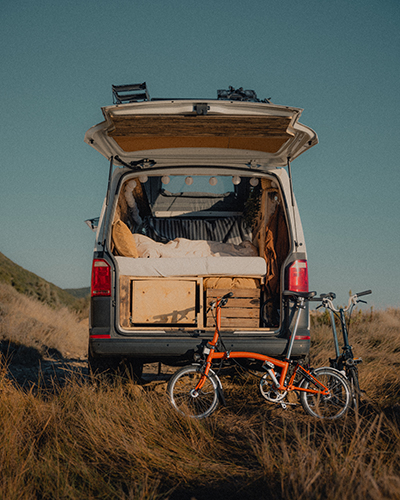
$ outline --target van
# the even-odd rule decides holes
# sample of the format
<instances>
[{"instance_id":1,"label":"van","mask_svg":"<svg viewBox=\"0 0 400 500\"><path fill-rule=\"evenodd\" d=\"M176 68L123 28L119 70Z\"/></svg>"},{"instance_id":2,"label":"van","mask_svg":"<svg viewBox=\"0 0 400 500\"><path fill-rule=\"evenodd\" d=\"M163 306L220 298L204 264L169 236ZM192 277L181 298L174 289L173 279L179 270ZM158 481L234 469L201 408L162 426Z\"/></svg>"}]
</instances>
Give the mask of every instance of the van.
<instances>
[{"instance_id":1,"label":"van","mask_svg":"<svg viewBox=\"0 0 400 500\"><path fill-rule=\"evenodd\" d=\"M305 241L291 181L291 162L318 142L316 132L298 121L302 110L258 99L254 91L232 88L219 90L215 99L152 99L144 84L113 86L114 104L102 108L104 120L87 131L85 141L109 161L109 172L107 192L97 226L92 269L89 339L89 366L93 371L114 370L124 362L139 377L144 364L156 362L176 366L190 362L212 336L214 324L210 303L231 290L233 296L222 310L221 336L227 350L254 351L275 357L284 357L293 319L293 303L281 293L286 290L308 292L308 267ZM310 346L309 310L302 311L292 357L306 361Z\"/></svg>"}]
</instances>

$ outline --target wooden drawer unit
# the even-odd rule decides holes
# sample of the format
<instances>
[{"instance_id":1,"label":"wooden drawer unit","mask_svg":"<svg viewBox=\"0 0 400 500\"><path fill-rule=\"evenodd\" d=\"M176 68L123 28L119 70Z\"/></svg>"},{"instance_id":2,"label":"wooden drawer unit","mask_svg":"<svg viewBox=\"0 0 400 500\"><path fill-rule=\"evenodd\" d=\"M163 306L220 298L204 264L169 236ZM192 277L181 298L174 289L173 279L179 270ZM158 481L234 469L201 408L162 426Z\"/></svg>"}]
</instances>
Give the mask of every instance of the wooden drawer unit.
<instances>
[{"instance_id":1,"label":"wooden drawer unit","mask_svg":"<svg viewBox=\"0 0 400 500\"><path fill-rule=\"evenodd\" d=\"M260 290L256 288L228 289L211 288L206 290L206 296L205 307L208 309L210 302L215 299L221 297L229 292L233 292L233 297L229 299L228 304L221 308L221 325L222 329L227 328L236 328L240 329L255 328L259 328L260 322ZM210 327L214 325L214 320L211 311L207 313L206 322L206 326Z\"/></svg>"},{"instance_id":2,"label":"wooden drawer unit","mask_svg":"<svg viewBox=\"0 0 400 500\"><path fill-rule=\"evenodd\" d=\"M127 328L138 326L149 326L162 325L171 326L175 325L196 327L198 321L199 311L199 300L197 299L199 286L196 280L180 279L140 279L122 276L120 280L120 323L122 327Z\"/></svg>"}]
</instances>

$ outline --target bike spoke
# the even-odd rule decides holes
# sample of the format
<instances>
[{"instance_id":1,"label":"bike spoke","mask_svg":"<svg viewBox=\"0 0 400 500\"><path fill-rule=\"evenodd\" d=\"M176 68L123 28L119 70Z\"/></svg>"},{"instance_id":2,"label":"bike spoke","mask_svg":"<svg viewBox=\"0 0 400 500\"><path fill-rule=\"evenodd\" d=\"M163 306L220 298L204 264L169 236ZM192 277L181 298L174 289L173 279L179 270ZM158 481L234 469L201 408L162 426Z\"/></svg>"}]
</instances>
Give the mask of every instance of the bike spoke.
<instances>
[{"instance_id":1,"label":"bike spoke","mask_svg":"<svg viewBox=\"0 0 400 500\"><path fill-rule=\"evenodd\" d=\"M204 418L213 412L218 405L217 382L211 377L207 376L201 389L194 390L203 376L201 368L197 366L192 365L179 370L171 379L168 385L168 390L173 406L181 413L187 416L197 418Z\"/></svg>"},{"instance_id":2,"label":"bike spoke","mask_svg":"<svg viewBox=\"0 0 400 500\"><path fill-rule=\"evenodd\" d=\"M303 407L307 413L317 418L330 419L334 419L342 417L347 411L350 405L350 390L348 384L342 376L334 370L327 368L320 368L315 371L315 375L319 382L329 389L329 395L307 393L302 391L300 396ZM316 382L307 381L303 384L303 388L320 390Z\"/></svg>"}]
</instances>

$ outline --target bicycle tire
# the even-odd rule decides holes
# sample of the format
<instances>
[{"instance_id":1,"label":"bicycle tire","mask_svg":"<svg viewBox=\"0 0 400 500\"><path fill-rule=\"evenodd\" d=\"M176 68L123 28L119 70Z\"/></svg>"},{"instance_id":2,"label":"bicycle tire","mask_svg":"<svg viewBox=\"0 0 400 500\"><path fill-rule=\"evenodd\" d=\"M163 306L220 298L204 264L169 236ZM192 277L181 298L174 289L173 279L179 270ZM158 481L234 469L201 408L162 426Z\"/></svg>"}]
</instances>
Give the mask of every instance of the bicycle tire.
<instances>
[{"instance_id":1,"label":"bicycle tire","mask_svg":"<svg viewBox=\"0 0 400 500\"><path fill-rule=\"evenodd\" d=\"M316 418L332 420L340 418L344 416L351 405L351 390L348 382L337 370L327 367L322 367L313 371L313 375L325 386L330 390L330 394L327 396L300 391L300 401L306 413ZM300 387L307 389L319 389L318 385L314 382L304 378Z\"/></svg>"},{"instance_id":2,"label":"bicycle tire","mask_svg":"<svg viewBox=\"0 0 400 500\"><path fill-rule=\"evenodd\" d=\"M353 366L354 367L347 368L346 372L347 378L349 382L351 392L352 402L353 409L357 411L360 405L360 397L361 393L358 376L358 372L357 367Z\"/></svg>"},{"instance_id":3,"label":"bicycle tire","mask_svg":"<svg viewBox=\"0 0 400 500\"><path fill-rule=\"evenodd\" d=\"M209 374L202 388L195 394L193 391L203 374L202 366L194 365L188 365L177 371L170 379L167 387L167 391L173 406L179 413L188 417L200 419L207 417L213 413L218 405L218 381L215 376Z\"/></svg>"}]
</instances>

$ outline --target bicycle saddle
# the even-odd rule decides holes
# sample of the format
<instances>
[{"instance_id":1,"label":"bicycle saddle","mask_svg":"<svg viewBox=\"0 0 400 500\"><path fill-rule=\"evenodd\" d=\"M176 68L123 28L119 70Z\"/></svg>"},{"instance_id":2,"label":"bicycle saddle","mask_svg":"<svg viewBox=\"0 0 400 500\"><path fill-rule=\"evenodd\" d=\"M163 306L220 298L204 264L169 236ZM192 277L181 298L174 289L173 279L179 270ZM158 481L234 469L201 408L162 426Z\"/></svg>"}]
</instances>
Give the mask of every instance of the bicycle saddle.
<instances>
[{"instance_id":1,"label":"bicycle saddle","mask_svg":"<svg viewBox=\"0 0 400 500\"><path fill-rule=\"evenodd\" d=\"M297 298L303 298L307 300L309 300L313 298L316 294L316 292L315 291L307 292L299 292L287 290L283 291L283 293L284 296L289 296Z\"/></svg>"}]
</instances>

